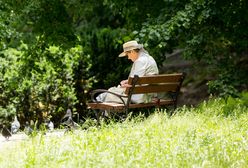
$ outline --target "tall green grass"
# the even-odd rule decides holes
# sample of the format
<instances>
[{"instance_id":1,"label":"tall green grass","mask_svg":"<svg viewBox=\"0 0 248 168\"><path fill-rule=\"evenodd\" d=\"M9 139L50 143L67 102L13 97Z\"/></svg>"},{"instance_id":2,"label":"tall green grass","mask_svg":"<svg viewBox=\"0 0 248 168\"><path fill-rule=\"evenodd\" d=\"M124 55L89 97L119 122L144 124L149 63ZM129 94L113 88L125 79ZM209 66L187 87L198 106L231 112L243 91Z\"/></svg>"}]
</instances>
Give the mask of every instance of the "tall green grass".
<instances>
[{"instance_id":1,"label":"tall green grass","mask_svg":"<svg viewBox=\"0 0 248 168\"><path fill-rule=\"evenodd\" d=\"M93 126L86 130L78 130L71 133L60 136L49 136L38 135L27 140L0 148L0 167L8 168L13 167L19 168L44 167L107 167L150 167L184 167L202 167L211 168L228 167L243 168L248 167L248 117L247 106L239 103L232 105L228 104L226 100L220 99L214 99L210 101L202 103L198 108L179 108L174 116L170 117L165 113L158 110L147 118L140 116L124 122L113 122L103 125L99 128Z\"/></svg>"}]
</instances>

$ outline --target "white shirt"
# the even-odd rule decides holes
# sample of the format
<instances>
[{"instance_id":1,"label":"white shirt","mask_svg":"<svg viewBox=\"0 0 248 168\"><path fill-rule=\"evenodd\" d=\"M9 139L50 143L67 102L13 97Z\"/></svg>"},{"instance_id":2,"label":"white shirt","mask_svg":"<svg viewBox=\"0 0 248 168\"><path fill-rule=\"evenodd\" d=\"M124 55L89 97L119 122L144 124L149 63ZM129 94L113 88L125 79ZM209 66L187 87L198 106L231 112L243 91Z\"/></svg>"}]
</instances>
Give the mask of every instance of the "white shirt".
<instances>
[{"instance_id":1,"label":"white shirt","mask_svg":"<svg viewBox=\"0 0 248 168\"><path fill-rule=\"evenodd\" d=\"M157 65L153 57L151 57L148 53L141 51L139 53L139 57L135 60L133 64L129 75L130 77L134 77L134 75L137 75L141 77L141 76L145 76L154 75L159 73ZM146 101L146 95L142 94L134 94L136 95L132 95L131 100L134 103L142 103Z\"/></svg>"}]
</instances>

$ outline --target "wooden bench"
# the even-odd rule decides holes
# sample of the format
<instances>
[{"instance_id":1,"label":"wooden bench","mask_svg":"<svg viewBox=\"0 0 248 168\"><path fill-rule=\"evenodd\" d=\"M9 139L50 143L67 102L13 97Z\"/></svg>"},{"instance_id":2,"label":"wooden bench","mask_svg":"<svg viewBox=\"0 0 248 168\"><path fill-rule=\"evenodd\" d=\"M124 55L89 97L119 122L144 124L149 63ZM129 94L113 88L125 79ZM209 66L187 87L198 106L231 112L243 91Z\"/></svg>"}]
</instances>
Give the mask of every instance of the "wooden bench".
<instances>
[{"instance_id":1,"label":"wooden bench","mask_svg":"<svg viewBox=\"0 0 248 168\"><path fill-rule=\"evenodd\" d=\"M91 96L92 102L87 103L88 108L94 110L97 114L98 118L100 114L99 111L104 111L104 110L117 112L121 111L127 113L128 115L129 109L145 108L152 107L158 107L158 108L162 107L173 106L175 110L177 106L177 101L181 86L183 81L185 77L185 73L176 73L172 74L163 74L148 76L138 77L140 76L129 77L128 82L131 86L124 91L126 95L122 95L114 93L104 89L96 89L91 92ZM131 96L134 94L147 94L149 93L166 93L169 97L165 99L155 98L152 101L144 103L136 104L131 103ZM124 103L106 102L99 102L96 100L96 96L104 92L115 95L117 99L122 100L120 101ZM126 97L127 101L124 100Z\"/></svg>"}]
</instances>

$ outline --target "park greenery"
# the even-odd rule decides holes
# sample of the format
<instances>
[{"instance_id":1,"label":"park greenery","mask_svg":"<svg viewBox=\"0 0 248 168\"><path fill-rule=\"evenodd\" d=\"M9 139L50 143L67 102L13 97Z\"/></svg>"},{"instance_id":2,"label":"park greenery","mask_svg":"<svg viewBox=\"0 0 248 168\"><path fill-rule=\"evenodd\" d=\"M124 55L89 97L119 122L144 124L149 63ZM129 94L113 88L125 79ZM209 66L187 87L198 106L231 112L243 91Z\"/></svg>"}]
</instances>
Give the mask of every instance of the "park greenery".
<instances>
[{"instance_id":1,"label":"park greenery","mask_svg":"<svg viewBox=\"0 0 248 168\"><path fill-rule=\"evenodd\" d=\"M92 122L88 122L88 128L75 130L71 133L50 135L39 134L21 141L10 141L0 145L0 149L1 153L0 158L0 167L8 168L37 167L123 167L187 167L209 167L224 168L231 167L240 168L247 167L248 163L248 124L247 101L248 97L248 93L243 93L241 98L235 98L229 97L228 99L220 98L214 99L201 103L198 108L185 106L177 109L175 115L169 116L163 111L156 109L154 113L147 117L142 114L125 121L121 123L113 121L108 124L102 123L100 127L96 127Z\"/></svg>"},{"instance_id":2,"label":"park greenery","mask_svg":"<svg viewBox=\"0 0 248 168\"><path fill-rule=\"evenodd\" d=\"M213 80L208 83L210 92L215 95L227 97L227 96L238 97L242 91L247 91L247 81L248 16L248 2L244 0L158 0L154 1L146 0L127 1L105 0L49 0L0 0L0 114L1 122L13 119L13 115L17 115L21 122L32 120L42 122L44 118L50 118L54 121L59 121L61 117L69 107L82 118L87 116L86 103L89 99L88 94L91 89L98 88L106 88L117 84L121 79L125 79L128 75L130 64L126 59L117 59L118 54L122 51L123 42L133 39L143 43L145 47L156 60L161 68L167 55L177 49L181 49L185 58L211 65L212 71L207 68L202 70L213 74Z\"/></svg>"}]
</instances>

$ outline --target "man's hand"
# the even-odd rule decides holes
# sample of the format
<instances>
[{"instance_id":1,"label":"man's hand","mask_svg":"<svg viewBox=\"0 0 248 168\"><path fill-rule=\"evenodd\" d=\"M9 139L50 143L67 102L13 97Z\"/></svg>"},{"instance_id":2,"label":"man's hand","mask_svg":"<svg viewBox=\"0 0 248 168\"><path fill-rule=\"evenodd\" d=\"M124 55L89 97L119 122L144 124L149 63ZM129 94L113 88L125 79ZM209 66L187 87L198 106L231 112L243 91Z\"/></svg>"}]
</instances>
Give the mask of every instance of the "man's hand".
<instances>
[{"instance_id":1,"label":"man's hand","mask_svg":"<svg viewBox=\"0 0 248 168\"><path fill-rule=\"evenodd\" d=\"M128 80L123 80L120 82L120 86L123 88L130 87L133 86L128 84Z\"/></svg>"}]
</instances>

